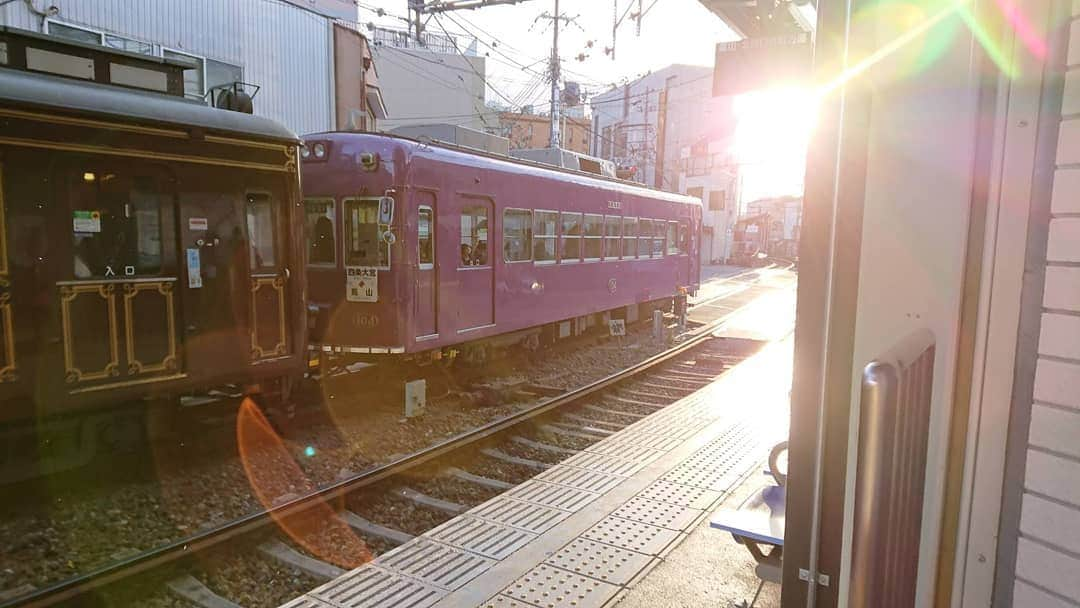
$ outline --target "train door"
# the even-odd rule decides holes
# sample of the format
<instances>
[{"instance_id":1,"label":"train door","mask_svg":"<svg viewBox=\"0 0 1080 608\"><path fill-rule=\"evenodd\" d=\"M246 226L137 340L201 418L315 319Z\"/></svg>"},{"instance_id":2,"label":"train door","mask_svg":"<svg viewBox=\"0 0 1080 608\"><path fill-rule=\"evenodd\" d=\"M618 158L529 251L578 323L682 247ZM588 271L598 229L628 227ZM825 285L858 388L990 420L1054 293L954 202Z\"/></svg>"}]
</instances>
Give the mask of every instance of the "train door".
<instances>
[{"instance_id":1,"label":"train door","mask_svg":"<svg viewBox=\"0 0 1080 608\"><path fill-rule=\"evenodd\" d=\"M438 335L437 315L438 291L438 275L434 257L436 249L435 237L437 232L436 227L435 198L429 193L421 193L417 214L417 255L414 314L415 338L421 339Z\"/></svg>"},{"instance_id":2,"label":"train door","mask_svg":"<svg viewBox=\"0 0 1080 608\"><path fill-rule=\"evenodd\" d=\"M450 221L459 224L456 267L456 289L448 294L453 300L444 303L445 309L454 311L458 333L494 325L494 275L492 263L490 236L495 232L490 229L494 217L493 202L487 197L459 196L449 214Z\"/></svg>"},{"instance_id":3,"label":"train door","mask_svg":"<svg viewBox=\"0 0 1080 608\"><path fill-rule=\"evenodd\" d=\"M56 212L66 217L56 225L68 226L72 255L63 280L57 281L63 373L67 387L75 392L96 386L149 381L174 377L182 370L178 349L176 209L175 178L163 168L131 162L120 163L76 158L58 164L55 184L57 201Z\"/></svg>"},{"instance_id":4,"label":"train door","mask_svg":"<svg viewBox=\"0 0 1080 608\"><path fill-rule=\"evenodd\" d=\"M250 290L251 296L250 307L251 359L255 362L287 356L291 353L286 323L287 315L287 283L290 277L286 264L285 255L283 222L286 214L280 201L270 191L252 190L245 194L245 209L249 248Z\"/></svg>"}]
</instances>

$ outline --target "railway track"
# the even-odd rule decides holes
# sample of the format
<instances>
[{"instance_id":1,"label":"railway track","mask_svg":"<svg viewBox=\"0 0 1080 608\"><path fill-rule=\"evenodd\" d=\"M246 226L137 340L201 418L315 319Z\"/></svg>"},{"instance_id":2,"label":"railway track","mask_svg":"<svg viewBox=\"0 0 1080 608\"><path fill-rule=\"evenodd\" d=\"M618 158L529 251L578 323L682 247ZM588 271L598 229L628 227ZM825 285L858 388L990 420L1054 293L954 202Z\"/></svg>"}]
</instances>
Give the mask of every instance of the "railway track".
<instances>
[{"instance_id":1,"label":"railway track","mask_svg":"<svg viewBox=\"0 0 1080 608\"><path fill-rule=\"evenodd\" d=\"M130 556L100 568L2 601L0 606L51 606L84 598L96 590L117 588L120 581L139 580L142 587L163 585L194 603L209 606L229 605L202 586L198 579L181 573L192 566L194 557L212 555L223 547L250 547L254 559L267 560L316 580L335 573L339 567L296 551L272 531L275 523L303 521L331 504L358 537L379 552L442 522L436 517L395 528L383 515L388 503L413 505L413 509L449 517L536 474L592 442L601 439L707 383L745 353L714 353L703 358L719 365L699 365L697 351L710 348L711 332L723 319L701 326L680 344L627 369L577 389L543 400L538 404L427 448L252 514L174 542ZM717 297L745 304L758 295L748 288Z\"/></svg>"}]
</instances>

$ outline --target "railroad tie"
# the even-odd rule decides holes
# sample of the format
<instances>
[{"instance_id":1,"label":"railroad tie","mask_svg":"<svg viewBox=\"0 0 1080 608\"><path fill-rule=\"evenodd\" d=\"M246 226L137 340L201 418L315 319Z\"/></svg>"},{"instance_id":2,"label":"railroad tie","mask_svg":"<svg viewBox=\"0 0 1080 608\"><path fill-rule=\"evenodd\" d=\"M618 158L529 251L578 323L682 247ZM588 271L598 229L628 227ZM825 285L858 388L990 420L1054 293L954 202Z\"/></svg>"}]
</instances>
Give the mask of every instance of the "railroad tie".
<instances>
[{"instance_id":1,"label":"railroad tie","mask_svg":"<svg viewBox=\"0 0 1080 608\"><path fill-rule=\"evenodd\" d=\"M377 537L391 542L397 544L403 544L412 540L414 537L408 533L376 524L350 511L345 511L340 514L347 525L364 535Z\"/></svg>"},{"instance_id":2,"label":"railroad tie","mask_svg":"<svg viewBox=\"0 0 1080 608\"><path fill-rule=\"evenodd\" d=\"M512 489L515 484L496 479L488 478L468 472L456 467L449 467L444 471L447 475L456 479L489 488L501 491Z\"/></svg>"},{"instance_id":3,"label":"railroad tie","mask_svg":"<svg viewBox=\"0 0 1080 608\"><path fill-rule=\"evenodd\" d=\"M201 608L243 608L243 607L215 593L195 577L190 575L183 575L168 582L167 586L173 594Z\"/></svg>"},{"instance_id":4,"label":"railroad tie","mask_svg":"<svg viewBox=\"0 0 1080 608\"><path fill-rule=\"evenodd\" d=\"M549 424L539 425L541 429L552 433L594 441L598 441L603 439L608 436L615 433L606 431L601 434L600 432L592 433L581 432L578 430L572 430L575 426L569 429L554 423Z\"/></svg>"},{"instance_id":5,"label":"railroad tie","mask_svg":"<svg viewBox=\"0 0 1080 608\"><path fill-rule=\"evenodd\" d=\"M670 402L671 398L661 395L644 391L638 391L633 389L623 388L618 388L619 392L628 396L628 397L640 399L643 398L647 398L664 400ZM651 402L651 405L660 405L665 406L669 403L662 403Z\"/></svg>"},{"instance_id":6,"label":"railroad tie","mask_svg":"<svg viewBox=\"0 0 1080 608\"><path fill-rule=\"evenodd\" d=\"M333 565L300 553L280 540L274 539L259 545L259 551L265 555L279 562L287 567L303 572L317 579L328 580L338 578L344 574L345 570Z\"/></svg>"},{"instance_id":7,"label":"railroad tie","mask_svg":"<svg viewBox=\"0 0 1080 608\"><path fill-rule=\"evenodd\" d=\"M403 497L419 505L445 512L452 515L460 515L469 509L466 506L430 496L409 487L400 487L395 490L395 494Z\"/></svg>"},{"instance_id":8,"label":"railroad tie","mask_svg":"<svg viewBox=\"0 0 1080 608\"><path fill-rule=\"evenodd\" d=\"M583 425L586 430L594 429L600 431L608 432L608 430L600 427L608 427L617 431L629 426L625 424L620 424L597 420L574 414L566 413L561 415L563 418L577 422Z\"/></svg>"},{"instance_id":9,"label":"railroad tie","mask_svg":"<svg viewBox=\"0 0 1080 608\"><path fill-rule=\"evenodd\" d=\"M535 441L521 436L514 436L510 439L515 442L532 448L569 456L578 454L581 451L566 448L542 442Z\"/></svg>"},{"instance_id":10,"label":"railroad tie","mask_svg":"<svg viewBox=\"0 0 1080 608\"><path fill-rule=\"evenodd\" d=\"M695 377L683 376L678 372L674 372L675 375L659 375L653 376L653 379L663 381L694 385L695 389L707 386L712 382L701 377Z\"/></svg>"},{"instance_id":11,"label":"railroad tie","mask_svg":"<svg viewBox=\"0 0 1080 608\"><path fill-rule=\"evenodd\" d=\"M605 395L605 399L627 405L641 406L657 410L662 409L667 406L655 403L647 402L625 398L614 395Z\"/></svg>"},{"instance_id":12,"label":"railroad tie","mask_svg":"<svg viewBox=\"0 0 1080 608\"><path fill-rule=\"evenodd\" d=\"M516 457L494 448L484 448L480 452L487 456L504 462L518 465L542 471L548 469L551 465L532 459Z\"/></svg>"},{"instance_id":13,"label":"railroad tie","mask_svg":"<svg viewBox=\"0 0 1080 608\"><path fill-rule=\"evenodd\" d=\"M582 408L602 414L609 415L623 416L635 419L642 419L646 417L646 415L626 411L603 408L592 404L586 404Z\"/></svg>"}]
</instances>

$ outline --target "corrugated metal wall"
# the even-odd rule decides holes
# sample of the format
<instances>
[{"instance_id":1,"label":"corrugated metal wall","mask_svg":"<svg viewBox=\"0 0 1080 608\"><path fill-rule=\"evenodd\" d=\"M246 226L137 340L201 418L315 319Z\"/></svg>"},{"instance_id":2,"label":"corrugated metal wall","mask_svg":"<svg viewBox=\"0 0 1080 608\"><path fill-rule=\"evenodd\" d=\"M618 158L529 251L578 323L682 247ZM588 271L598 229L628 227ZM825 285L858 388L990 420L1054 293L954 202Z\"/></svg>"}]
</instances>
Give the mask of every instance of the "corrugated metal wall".
<instances>
[{"instance_id":1,"label":"corrugated metal wall","mask_svg":"<svg viewBox=\"0 0 1080 608\"><path fill-rule=\"evenodd\" d=\"M53 5L59 8L56 20L108 32L242 66L245 81L261 86L255 101L255 112L281 122L300 134L333 128L333 99L331 21L325 17L277 0L155 0L151 2L132 0L51 0L47 3L35 2L38 7ZM0 23L34 31L41 31L42 19L32 13L25 2L11 2L0 8Z\"/></svg>"}]
</instances>

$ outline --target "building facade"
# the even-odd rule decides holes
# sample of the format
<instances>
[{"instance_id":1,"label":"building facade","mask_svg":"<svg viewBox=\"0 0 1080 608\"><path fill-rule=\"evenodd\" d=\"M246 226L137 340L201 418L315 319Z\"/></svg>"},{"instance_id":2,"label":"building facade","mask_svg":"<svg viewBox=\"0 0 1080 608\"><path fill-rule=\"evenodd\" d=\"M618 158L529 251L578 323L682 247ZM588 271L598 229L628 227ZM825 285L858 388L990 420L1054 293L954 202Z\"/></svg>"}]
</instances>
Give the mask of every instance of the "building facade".
<instances>
[{"instance_id":1,"label":"building facade","mask_svg":"<svg viewBox=\"0 0 1080 608\"><path fill-rule=\"evenodd\" d=\"M499 128L497 134L510 140L510 149L529 149L550 147L550 116L503 111L498 114ZM565 116L562 118L561 141L561 148L588 155L590 151L590 121L584 118L576 118Z\"/></svg>"},{"instance_id":2,"label":"building facade","mask_svg":"<svg viewBox=\"0 0 1080 608\"><path fill-rule=\"evenodd\" d=\"M386 114L366 39L355 28L356 9L347 10L345 0L229 0L156 0L152 2L117 3L104 0L53 0L47 9L39 10L33 2L10 2L0 6L0 24L153 56L186 59L198 67L185 73L185 91L188 97L210 100L219 87L240 86L254 96L254 113L281 122L299 134L343 128L373 128L373 122Z\"/></svg>"}]
</instances>

